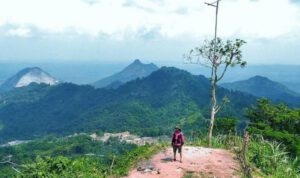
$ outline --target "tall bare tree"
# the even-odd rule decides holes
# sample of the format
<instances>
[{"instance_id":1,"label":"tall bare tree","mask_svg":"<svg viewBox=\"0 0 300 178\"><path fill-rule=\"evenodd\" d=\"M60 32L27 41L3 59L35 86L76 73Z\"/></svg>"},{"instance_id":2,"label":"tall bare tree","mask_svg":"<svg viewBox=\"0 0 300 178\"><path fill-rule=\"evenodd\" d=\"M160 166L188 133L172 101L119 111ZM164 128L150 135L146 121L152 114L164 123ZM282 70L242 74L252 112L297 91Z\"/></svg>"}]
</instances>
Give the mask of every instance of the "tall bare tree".
<instances>
[{"instance_id":1,"label":"tall bare tree","mask_svg":"<svg viewBox=\"0 0 300 178\"><path fill-rule=\"evenodd\" d=\"M244 67L247 62L242 60L242 53L241 48L246 42L240 39L237 39L233 41L229 40L223 42L221 38L217 38L210 41L206 40L202 46L193 48L190 52L186 57L186 59L189 63L200 64L203 66L210 68L211 94L211 110L209 130L208 138L209 142L209 148L212 144L212 137L214 124L215 116L221 108L221 105L219 105L216 96L217 84L224 76L229 67L233 67L237 65Z\"/></svg>"}]
</instances>

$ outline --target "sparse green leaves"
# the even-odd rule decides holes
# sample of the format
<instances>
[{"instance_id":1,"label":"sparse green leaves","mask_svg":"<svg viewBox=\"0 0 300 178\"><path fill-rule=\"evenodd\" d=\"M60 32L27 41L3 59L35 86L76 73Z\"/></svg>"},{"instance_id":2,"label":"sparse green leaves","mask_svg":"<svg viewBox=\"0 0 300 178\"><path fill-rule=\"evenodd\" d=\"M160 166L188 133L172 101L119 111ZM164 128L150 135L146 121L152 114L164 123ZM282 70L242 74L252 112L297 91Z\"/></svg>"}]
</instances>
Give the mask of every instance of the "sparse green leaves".
<instances>
[{"instance_id":1,"label":"sparse green leaves","mask_svg":"<svg viewBox=\"0 0 300 178\"><path fill-rule=\"evenodd\" d=\"M194 49L190 50L189 54L185 56L186 60L190 63L195 63L199 64L204 65L207 67L212 67L219 68L217 67L226 68L229 66L232 67L238 65L241 67L245 67L247 63L247 62L242 60L242 54L241 47L246 43L244 40L238 39L233 40L235 41L229 40L228 39L225 43L221 38L217 38L216 40L205 40L202 46L196 47ZM222 71L221 74L222 76Z\"/></svg>"},{"instance_id":2,"label":"sparse green leaves","mask_svg":"<svg viewBox=\"0 0 300 178\"><path fill-rule=\"evenodd\" d=\"M223 103L226 104L230 102L230 99L226 96L225 95L222 99Z\"/></svg>"}]
</instances>

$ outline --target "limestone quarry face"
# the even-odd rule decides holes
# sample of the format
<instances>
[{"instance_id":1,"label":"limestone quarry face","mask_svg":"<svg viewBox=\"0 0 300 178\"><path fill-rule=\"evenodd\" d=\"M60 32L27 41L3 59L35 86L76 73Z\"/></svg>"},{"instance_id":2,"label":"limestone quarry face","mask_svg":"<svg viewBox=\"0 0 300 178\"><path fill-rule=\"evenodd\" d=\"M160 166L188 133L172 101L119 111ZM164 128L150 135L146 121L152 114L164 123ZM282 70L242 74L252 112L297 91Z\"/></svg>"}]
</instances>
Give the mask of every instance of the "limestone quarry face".
<instances>
[{"instance_id":1,"label":"limestone quarry face","mask_svg":"<svg viewBox=\"0 0 300 178\"><path fill-rule=\"evenodd\" d=\"M24 87L30 85L31 83L42 84L54 85L59 83L59 81L46 72L41 69L42 68L36 67L28 67L30 68L25 68L6 80L0 87L0 91L7 91L11 90L15 88Z\"/></svg>"},{"instance_id":2,"label":"limestone quarry face","mask_svg":"<svg viewBox=\"0 0 300 178\"><path fill-rule=\"evenodd\" d=\"M54 85L58 83L58 80L55 79L49 75L44 72L40 71L38 73L33 71L31 71L29 72L20 78L15 87L22 87L27 86L31 83L35 83L40 84L42 83L50 85Z\"/></svg>"}]
</instances>

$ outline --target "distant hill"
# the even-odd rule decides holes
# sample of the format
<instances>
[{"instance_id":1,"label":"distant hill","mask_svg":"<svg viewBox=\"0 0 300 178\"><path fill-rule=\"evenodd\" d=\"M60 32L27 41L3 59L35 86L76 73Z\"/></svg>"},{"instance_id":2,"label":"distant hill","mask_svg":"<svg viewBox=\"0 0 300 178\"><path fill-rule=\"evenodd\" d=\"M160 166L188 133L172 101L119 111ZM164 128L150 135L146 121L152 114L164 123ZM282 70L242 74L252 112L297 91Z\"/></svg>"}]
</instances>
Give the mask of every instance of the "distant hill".
<instances>
[{"instance_id":1,"label":"distant hill","mask_svg":"<svg viewBox=\"0 0 300 178\"><path fill-rule=\"evenodd\" d=\"M18 139L30 139L50 134L66 135L81 132L105 131L114 132L129 131L141 135L152 136L165 134L169 134L169 131L184 118L199 112L207 119L209 115L209 107L210 99L209 95L210 85L209 80L203 76L195 76L185 71L174 68L164 67L143 78L139 78L126 83L115 89L96 89L88 85L81 86L68 83L64 83L53 86L48 86L48 88L38 87L43 93L43 96L39 95L39 99L34 101L22 101L5 105L0 108L0 142ZM256 102L256 97L239 92L231 91L222 88L218 88L218 97L220 101L225 95L230 99L230 103L222 111L218 116L235 116L241 118L243 114L243 108L247 107ZM190 123L189 129L198 129L202 126L198 119Z\"/></svg>"},{"instance_id":2,"label":"distant hill","mask_svg":"<svg viewBox=\"0 0 300 178\"><path fill-rule=\"evenodd\" d=\"M300 95L286 87L286 86L280 83L271 80L266 77L260 76L255 76L253 77L248 79L229 83L225 83L221 84L222 87L233 90L245 92L253 95L259 97L264 97L270 99L274 101L280 102L282 101L287 103L288 104L299 106L300 104Z\"/></svg>"},{"instance_id":3,"label":"distant hill","mask_svg":"<svg viewBox=\"0 0 300 178\"><path fill-rule=\"evenodd\" d=\"M12 89L22 87L27 86L32 83L54 85L58 83L58 80L53 77L49 74L38 67L33 67L29 68L26 68L20 71L19 72L8 79L0 86L0 91L8 91Z\"/></svg>"},{"instance_id":4,"label":"distant hill","mask_svg":"<svg viewBox=\"0 0 300 178\"><path fill-rule=\"evenodd\" d=\"M15 88L15 89L0 93L0 107L2 107L10 104L23 103L23 102L28 103L35 102L37 101L46 95L51 87L50 88L48 84L42 84L32 83L25 87L23 87Z\"/></svg>"},{"instance_id":5,"label":"distant hill","mask_svg":"<svg viewBox=\"0 0 300 178\"><path fill-rule=\"evenodd\" d=\"M298 92L296 93L300 93L300 82L292 82L294 81L290 82L282 81L283 82L279 82L283 84L293 91Z\"/></svg>"},{"instance_id":6,"label":"distant hill","mask_svg":"<svg viewBox=\"0 0 300 178\"><path fill-rule=\"evenodd\" d=\"M98 88L102 88L106 87L111 88L116 88L120 86L122 84L127 82L138 78L142 78L147 76L158 69L158 67L154 64L152 63L148 64L144 64L138 59L137 58L134 62L129 65L124 69L120 72L113 75L100 80L92 84L94 87Z\"/></svg>"}]
</instances>

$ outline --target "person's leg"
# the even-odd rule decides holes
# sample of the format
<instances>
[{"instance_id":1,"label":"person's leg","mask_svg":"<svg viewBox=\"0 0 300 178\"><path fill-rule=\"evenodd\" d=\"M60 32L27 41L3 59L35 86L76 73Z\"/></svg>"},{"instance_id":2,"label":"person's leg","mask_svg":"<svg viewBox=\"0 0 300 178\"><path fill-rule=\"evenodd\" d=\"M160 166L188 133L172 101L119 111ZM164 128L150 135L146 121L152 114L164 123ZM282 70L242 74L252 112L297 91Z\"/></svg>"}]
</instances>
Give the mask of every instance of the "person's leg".
<instances>
[{"instance_id":1,"label":"person's leg","mask_svg":"<svg viewBox=\"0 0 300 178\"><path fill-rule=\"evenodd\" d=\"M173 151L174 157L173 155L173 160L176 161L176 153L177 149L176 146L173 146Z\"/></svg>"},{"instance_id":2,"label":"person's leg","mask_svg":"<svg viewBox=\"0 0 300 178\"><path fill-rule=\"evenodd\" d=\"M180 162L182 162L182 147L181 145L178 149L180 156Z\"/></svg>"}]
</instances>

